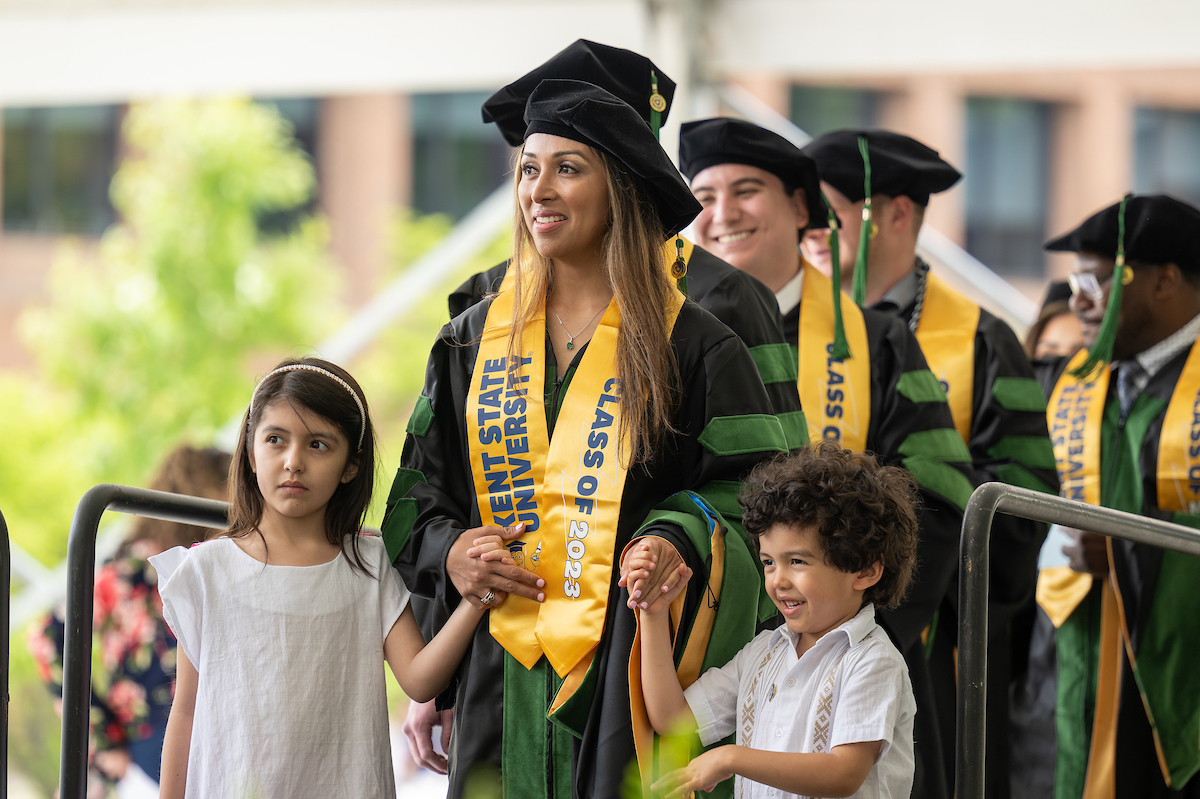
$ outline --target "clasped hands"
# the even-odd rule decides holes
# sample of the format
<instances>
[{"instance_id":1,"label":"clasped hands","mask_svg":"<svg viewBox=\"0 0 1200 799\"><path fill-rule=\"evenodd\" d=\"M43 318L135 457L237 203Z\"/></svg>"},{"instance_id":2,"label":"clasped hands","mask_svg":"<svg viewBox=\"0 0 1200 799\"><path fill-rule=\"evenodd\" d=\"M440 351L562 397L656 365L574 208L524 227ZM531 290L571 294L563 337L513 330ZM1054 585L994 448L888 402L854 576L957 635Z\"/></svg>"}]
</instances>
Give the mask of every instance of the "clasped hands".
<instances>
[{"instance_id":1,"label":"clasped hands","mask_svg":"<svg viewBox=\"0 0 1200 799\"><path fill-rule=\"evenodd\" d=\"M636 540L627 550L621 564L621 575L617 585L627 588L630 597L628 607L653 614L659 613L674 600L685 587L692 574L675 548L665 539L655 536L646 536Z\"/></svg>"},{"instance_id":2,"label":"clasped hands","mask_svg":"<svg viewBox=\"0 0 1200 799\"><path fill-rule=\"evenodd\" d=\"M510 594L521 596L541 603L545 598L545 580L516 564L507 547L507 542L520 537L525 529L524 522L510 527L487 525L464 531L452 545L447 557L446 570L459 594L478 609L495 608Z\"/></svg>"}]
</instances>

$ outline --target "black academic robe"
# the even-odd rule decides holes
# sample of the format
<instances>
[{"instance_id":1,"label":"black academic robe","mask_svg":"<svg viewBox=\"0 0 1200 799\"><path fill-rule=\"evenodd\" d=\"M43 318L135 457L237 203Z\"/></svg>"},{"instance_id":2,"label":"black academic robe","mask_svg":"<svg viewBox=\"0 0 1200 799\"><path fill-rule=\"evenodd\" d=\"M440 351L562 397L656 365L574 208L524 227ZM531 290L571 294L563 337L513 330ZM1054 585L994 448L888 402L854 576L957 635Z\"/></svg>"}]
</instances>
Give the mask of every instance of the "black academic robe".
<instances>
[{"instance_id":1,"label":"black academic robe","mask_svg":"<svg viewBox=\"0 0 1200 799\"><path fill-rule=\"evenodd\" d=\"M1058 485L1046 424L1044 395L1039 399L1035 377L1019 340L1008 325L983 308L972 343L975 350L971 425L968 444L978 482L1000 481L1056 493ZM988 670L989 674L986 795L991 799L1004 799L1010 795L1007 697L1012 665L1011 625L1014 617L1031 601L1036 586L1038 554L1047 530L1043 524L999 514L992 527L989 608ZM951 690L956 681L954 648L957 636L958 583L956 569L941 609L930 654L930 668L936 688L934 692L947 786L953 786L956 697ZM916 300L893 313L907 326L916 310Z\"/></svg>"},{"instance_id":2,"label":"black academic robe","mask_svg":"<svg viewBox=\"0 0 1200 799\"><path fill-rule=\"evenodd\" d=\"M694 246L687 268L687 295L737 334L757 360L765 350L785 343L778 305L772 292L761 282L698 246ZM498 291L508 267L507 261L470 277L447 297L451 318L455 317L490 294ZM787 379L765 383L775 413L780 414L798 411L799 403L794 388Z\"/></svg>"},{"instance_id":3,"label":"black academic robe","mask_svg":"<svg viewBox=\"0 0 1200 799\"><path fill-rule=\"evenodd\" d=\"M1200 712L1200 685L1194 666L1200 643L1200 601L1194 590L1200 575L1200 559L1114 538L1112 542L1112 562L1144 691L1138 687L1124 647L1116 735L1116 795L1149 798L1200 797L1200 780L1192 775L1200 765L1196 752L1197 716ZM1026 784L1042 790L1055 785L1056 796L1069 796L1081 791L1092 727L1100 601L1099 584L1065 623L1067 640L1061 641L1045 612L1037 611L1027 669L1015 695L1022 720L1014 735L1022 750L1040 742L1044 750L1031 765L1036 773L1022 776ZM1200 528L1200 517L1158 507L1157 465L1164 417L1191 348L1177 355L1153 375L1124 418L1120 416L1115 377L1111 382L1102 425L1101 501L1104 506ZM1069 363L1069 357L1036 361L1037 373L1048 397ZM1060 670L1091 691L1073 690L1060 697L1058 689ZM1159 746L1176 779L1174 789L1166 787L1157 750ZM1143 702L1143 691L1157 716L1158 747ZM1060 741L1058 729L1068 736ZM1156 605L1166 610L1153 614Z\"/></svg>"},{"instance_id":4,"label":"black academic robe","mask_svg":"<svg viewBox=\"0 0 1200 799\"><path fill-rule=\"evenodd\" d=\"M635 634L634 614L626 607L627 596L617 585L620 552L654 508L679 491L694 490L725 512L741 478L758 462L787 448L753 361L740 338L690 300L681 309L670 339L681 376L672 432L651 463L630 470L624 487L604 636L594 662L594 696L578 719L579 737L548 732L544 751L523 751L516 755L546 770L545 782L558 788L547 795L564 797L564 781L573 797L618 797L634 753L629 706L628 657ZM464 434L464 408L490 299L467 309L444 328L430 355L422 398L428 410L410 429L384 523L385 537L396 519L408 515L407 542L394 563L412 592L429 598L432 613L444 619L461 600L445 569L448 550L462 532L481 525ZM469 774L482 770L483 780L494 780L502 758L505 701L516 701L546 708L551 685L540 695L504 696L505 652L490 635L486 618L478 629L451 688L440 704L453 703L456 712L451 751L450 797L461 797ZM659 522L650 532L671 541L697 575L689 584L688 602L693 609L703 598L705 564L678 526ZM552 427L558 408L552 378L547 381L548 427ZM754 635L753 623L743 632L747 641ZM553 364L553 350L547 346L547 359Z\"/></svg>"},{"instance_id":5,"label":"black academic robe","mask_svg":"<svg viewBox=\"0 0 1200 799\"><path fill-rule=\"evenodd\" d=\"M942 733L938 727L933 685L921 633L933 622L957 572L962 521L962 492L951 498L930 485L921 485L919 564L909 595L901 609L878 612L879 621L892 637L907 662L919 707L914 732L917 767L913 796L947 796L949 791L944 776ZM929 370L915 337L901 321L885 313L864 308L863 313L871 364L871 414L865 447L886 463L903 466L905 458L914 454L913 445L928 431L943 430L960 443L947 402L915 402L896 388L903 374ZM976 484L976 477L961 445L956 451L931 449L921 454L944 462L964 475L968 488ZM799 347L799 304L783 317L785 332L792 347Z\"/></svg>"}]
</instances>

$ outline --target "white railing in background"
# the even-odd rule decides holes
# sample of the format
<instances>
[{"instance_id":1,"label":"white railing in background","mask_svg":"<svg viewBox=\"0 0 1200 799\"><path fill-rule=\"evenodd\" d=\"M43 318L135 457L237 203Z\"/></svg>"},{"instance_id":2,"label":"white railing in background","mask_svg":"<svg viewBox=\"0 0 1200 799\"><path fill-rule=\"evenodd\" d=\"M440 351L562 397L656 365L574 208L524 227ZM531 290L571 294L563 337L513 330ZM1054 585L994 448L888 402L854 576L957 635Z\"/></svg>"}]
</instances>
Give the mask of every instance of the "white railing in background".
<instances>
[{"instance_id":1,"label":"white railing in background","mask_svg":"<svg viewBox=\"0 0 1200 799\"><path fill-rule=\"evenodd\" d=\"M919 236L918 247L921 254L945 280L980 305L1006 321L1021 333L1037 319L1038 305L939 231L925 224ZM810 143L812 137L744 88L734 85L725 85L717 91L722 102L749 120L782 136L800 147Z\"/></svg>"}]
</instances>

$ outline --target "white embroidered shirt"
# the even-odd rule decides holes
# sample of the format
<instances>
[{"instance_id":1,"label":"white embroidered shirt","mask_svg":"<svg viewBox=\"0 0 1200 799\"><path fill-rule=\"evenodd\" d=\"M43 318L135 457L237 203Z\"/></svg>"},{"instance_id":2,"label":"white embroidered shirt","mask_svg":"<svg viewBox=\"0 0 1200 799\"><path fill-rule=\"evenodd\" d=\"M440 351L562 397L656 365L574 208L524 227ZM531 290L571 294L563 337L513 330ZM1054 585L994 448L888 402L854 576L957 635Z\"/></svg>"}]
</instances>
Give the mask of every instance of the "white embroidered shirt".
<instances>
[{"instance_id":1,"label":"white embroidered shirt","mask_svg":"<svg viewBox=\"0 0 1200 799\"><path fill-rule=\"evenodd\" d=\"M854 618L824 636L799 659L796 654L794 633L785 626L759 634L723 667L708 670L684 694L697 721L702 742L708 746L736 732L739 745L777 752L826 752L842 744L883 741L879 755L863 785L852 796L859 799L908 799L914 779L913 722L916 706L907 668L898 650L875 621L873 605L867 604ZM736 776L735 796L741 799L789 799L797 795Z\"/></svg>"}]
</instances>

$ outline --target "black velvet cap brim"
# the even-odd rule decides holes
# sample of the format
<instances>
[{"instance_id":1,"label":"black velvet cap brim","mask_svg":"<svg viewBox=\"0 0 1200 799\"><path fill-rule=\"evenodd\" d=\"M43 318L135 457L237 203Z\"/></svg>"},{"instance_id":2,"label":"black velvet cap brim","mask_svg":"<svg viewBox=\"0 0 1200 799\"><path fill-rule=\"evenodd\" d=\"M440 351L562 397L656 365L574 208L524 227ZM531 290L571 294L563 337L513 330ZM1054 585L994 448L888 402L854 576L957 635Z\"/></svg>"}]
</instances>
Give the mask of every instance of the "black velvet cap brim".
<instances>
[{"instance_id":1,"label":"black velvet cap brim","mask_svg":"<svg viewBox=\"0 0 1200 799\"><path fill-rule=\"evenodd\" d=\"M598 86L576 80L545 80L530 95L526 111L527 135L542 132L582 142L615 158L630 174L656 210L667 237L673 236L685 227L699 214L701 207L644 120L626 103Z\"/></svg>"},{"instance_id":2,"label":"black velvet cap brim","mask_svg":"<svg viewBox=\"0 0 1200 799\"><path fill-rule=\"evenodd\" d=\"M690 181L709 167L730 163L742 164L762 169L780 178L788 189L804 189L809 220L807 228L823 228L828 225L826 208L821 198L816 166L812 159L782 136L752 123L737 118L713 118L683 123L680 134L680 168Z\"/></svg>"},{"instance_id":3,"label":"black velvet cap brim","mask_svg":"<svg viewBox=\"0 0 1200 799\"><path fill-rule=\"evenodd\" d=\"M851 129L830 132L819 137L803 148L803 152L814 159L820 179L830 184L853 203L865 199L865 169L858 143L859 136L866 136L872 172L872 193L893 197L905 195L921 206L927 205L931 194L947 190L961 179L961 173L941 158L937 151L909 137L889 131L874 129Z\"/></svg>"},{"instance_id":4,"label":"black velvet cap brim","mask_svg":"<svg viewBox=\"0 0 1200 799\"><path fill-rule=\"evenodd\" d=\"M1125 255L1127 261L1151 264L1175 263L1183 272L1200 273L1200 210L1186 202L1166 195L1132 196L1126 203L1125 226ZM1094 214L1073 230L1046 243L1047 251L1090 252L1115 260L1117 251L1119 202Z\"/></svg>"},{"instance_id":5,"label":"black velvet cap brim","mask_svg":"<svg viewBox=\"0 0 1200 799\"><path fill-rule=\"evenodd\" d=\"M666 108L661 114L661 120L666 121L677 85L649 59L632 51L579 39L535 69L493 94L482 106L482 118L485 123L495 123L509 145L519 146L524 139L526 128L524 114L529 96L543 80L552 79L580 80L599 86L627 103L649 124L651 111L650 98L652 93L651 72L656 74L658 92L666 101Z\"/></svg>"}]
</instances>

